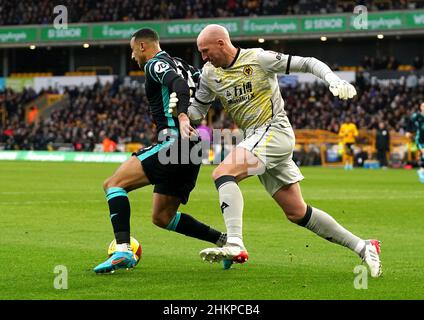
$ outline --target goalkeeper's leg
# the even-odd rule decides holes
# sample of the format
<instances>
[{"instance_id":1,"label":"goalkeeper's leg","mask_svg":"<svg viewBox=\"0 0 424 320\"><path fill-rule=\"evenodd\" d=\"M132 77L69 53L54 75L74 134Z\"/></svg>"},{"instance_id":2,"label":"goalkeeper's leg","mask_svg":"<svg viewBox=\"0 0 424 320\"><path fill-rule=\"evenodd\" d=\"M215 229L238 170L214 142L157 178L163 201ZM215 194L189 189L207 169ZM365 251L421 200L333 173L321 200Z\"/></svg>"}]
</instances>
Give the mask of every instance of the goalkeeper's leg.
<instances>
[{"instance_id":1,"label":"goalkeeper's leg","mask_svg":"<svg viewBox=\"0 0 424 320\"><path fill-rule=\"evenodd\" d=\"M290 221L295 223L310 230L319 236L331 242L347 247L359 255L361 259L365 261L369 267L373 277L379 277L382 271L379 257L380 249L378 240L364 240L358 237L343 227L332 217L327 213L319 209L306 205L301 194L299 183L295 183L288 186L283 187L276 192L273 196L274 200L279 204Z\"/></svg>"}]
</instances>

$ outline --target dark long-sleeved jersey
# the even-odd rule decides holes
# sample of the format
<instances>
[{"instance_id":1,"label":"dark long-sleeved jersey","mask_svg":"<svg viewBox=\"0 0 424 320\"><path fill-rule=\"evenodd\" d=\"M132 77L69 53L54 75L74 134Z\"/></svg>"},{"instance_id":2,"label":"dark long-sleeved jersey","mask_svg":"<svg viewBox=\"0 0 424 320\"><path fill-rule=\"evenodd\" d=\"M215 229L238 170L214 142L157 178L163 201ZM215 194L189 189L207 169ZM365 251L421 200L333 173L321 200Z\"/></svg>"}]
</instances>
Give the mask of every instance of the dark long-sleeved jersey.
<instances>
[{"instance_id":1,"label":"dark long-sleeved jersey","mask_svg":"<svg viewBox=\"0 0 424 320\"><path fill-rule=\"evenodd\" d=\"M415 132L415 140L417 144L424 145L424 114L419 112L412 114L411 119L410 117L409 124L407 130L409 132Z\"/></svg>"},{"instance_id":2,"label":"dark long-sleeved jersey","mask_svg":"<svg viewBox=\"0 0 424 320\"><path fill-rule=\"evenodd\" d=\"M166 128L171 128L176 129L180 126L177 117L168 112L169 106L169 97L172 92L176 92L179 100L177 108L178 113L187 113L187 109L189 105L190 97L190 89L194 93L201 72L181 59L172 57L164 51L160 51L151 59L147 62L144 68L146 79L145 85L146 93L149 102L153 120L157 127L158 132Z\"/></svg>"}]
</instances>

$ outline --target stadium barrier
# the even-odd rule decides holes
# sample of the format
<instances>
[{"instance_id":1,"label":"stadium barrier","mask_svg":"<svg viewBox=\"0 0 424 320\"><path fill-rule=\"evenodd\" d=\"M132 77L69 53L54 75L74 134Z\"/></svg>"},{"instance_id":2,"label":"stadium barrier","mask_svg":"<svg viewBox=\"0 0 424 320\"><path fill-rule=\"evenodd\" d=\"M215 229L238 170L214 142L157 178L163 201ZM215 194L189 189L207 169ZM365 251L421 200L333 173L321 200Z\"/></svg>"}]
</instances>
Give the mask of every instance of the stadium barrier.
<instances>
[{"instance_id":1,"label":"stadium barrier","mask_svg":"<svg viewBox=\"0 0 424 320\"><path fill-rule=\"evenodd\" d=\"M321 165L326 166L338 166L342 165L342 157L343 147L338 134L323 130L299 129L295 130L296 140L296 146L295 151L307 153L314 149L319 151ZM390 134L390 159L402 159L402 161L410 162L417 158L417 151L410 139L399 133L392 131ZM376 132L372 130L359 130L359 134L354 145L355 150L355 154L363 153L367 154L368 160L374 159L376 155Z\"/></svg>"},{"instance_id":2,"label":"stadium barrier","mask_svg":"<svg viewBox=\"0 0 424 320\"><path fill-rule=\"evenodd\" d=\"M342 166L341 162L343 149L339 136L335 133L323 130L300 129L295 131L296 139L296 144L294 152L294 157L297 161L299 165L315 165L319 164L325 166ZM103 162L120 163L126 160L130 157L131 153L137 151L142 145L138 143L121 144L117 150L121 150L126 152L102 152L103 148L101 144L96 145L95 152L86 152L62 151L67 149L55 147L61 151L0 151L0 160L21 161L47 161L70 162ZM417 159L418 151L410 139L401 134L392 131L390 134L391 139L389 157L392 163L392 167L400 167L402 163L410 163ZM376 158L375 138L375 132L371 130L359 130L359 135L354 146L356 156L362 154L365 160L372 160ZM213 144L209 151L209 155L203 161L204 164L218 164L235 146L227 144L223 146L219 144ZM67 144L68 150L74 146Z\"/></svg>"}]
</instances>

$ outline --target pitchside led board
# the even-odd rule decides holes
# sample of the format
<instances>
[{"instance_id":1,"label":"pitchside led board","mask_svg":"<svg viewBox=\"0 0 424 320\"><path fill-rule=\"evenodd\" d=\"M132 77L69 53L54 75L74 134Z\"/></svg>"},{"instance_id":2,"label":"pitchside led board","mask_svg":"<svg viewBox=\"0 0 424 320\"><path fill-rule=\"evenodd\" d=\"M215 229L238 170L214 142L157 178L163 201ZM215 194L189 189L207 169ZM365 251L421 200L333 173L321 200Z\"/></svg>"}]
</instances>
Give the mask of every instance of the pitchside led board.
<instances>
[{"instance_id":1,"label":"pitchside led board","mask_svg":"<svg viewBox=\"0 0 424 320\"><path fill-rule=\"evenodd\" d=\"M128 40L131 35L141 27L149 27L157 31L163 41L179 39L193 40L204 26L211 23L215 23L223 25L228 29L232 37L247 38L254 36L277 36L281 37L298 35L305 36L320 33L330 34L335 33L351 34L357 32L398 31L406 32L424 28L424 10L416 10L412 11L389 11L382 13L368 13L366 29L358 29L355 25L355 14L339 14L308 16L278 16L262 18L237 18L215 19L187 20L147 21L120 23L69 24L66 29L56 29L52 26L45 26L0 27L0 43L8 45L33 44L60 42L105 41L116 42Z\"/></svg>"}]
</instances>

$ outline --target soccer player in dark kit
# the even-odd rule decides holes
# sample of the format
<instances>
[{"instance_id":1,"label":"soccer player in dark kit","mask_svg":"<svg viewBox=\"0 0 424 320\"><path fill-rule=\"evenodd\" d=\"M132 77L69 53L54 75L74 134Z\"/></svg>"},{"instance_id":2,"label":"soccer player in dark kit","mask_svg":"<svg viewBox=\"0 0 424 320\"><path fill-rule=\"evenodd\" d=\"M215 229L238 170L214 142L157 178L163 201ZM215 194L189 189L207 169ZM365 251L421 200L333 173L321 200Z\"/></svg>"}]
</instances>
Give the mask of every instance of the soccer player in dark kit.
<instances>
[{"instance_id":1,"label":"soccer player in dark kit","mask_svg":"<svg viewBox=\"0 0 424 320\"><path fill-rule=\"evenodd\" d=\"M121 165L113 175L105 181L103 185L110 211L110 217L114 232L117 245L115 253L107 260L93 269L95 273L109 273L119 268L132 268L137 264L130 246L130 205L127 193L133 190L149 185L154 185L152 219L154 224L160 227L221 246L226 243L226 235L198 221L190 215L178 211L180 204L186 204L195 185L201 163L194 163L191 158L187 163L181 160L185 155L182 147L184 138L189 144L189 151L197 146L198 142L189 141L190 135L195 134L195 129L191 127L187 112L190 101L190 90L194 91L200 72L180 59L169 56L166 52L161 50L158 35L153 29L143 28L136 32L132 37L130 43L132 51L132 57L145 72L145 88L154 122L156 123L158 135L158 144L142 149ZM170 92L178 93L178 103L176 116L169 113ZM171 152L178 152L177 161L167 161Z\"/></svg>"}]
</instances>

